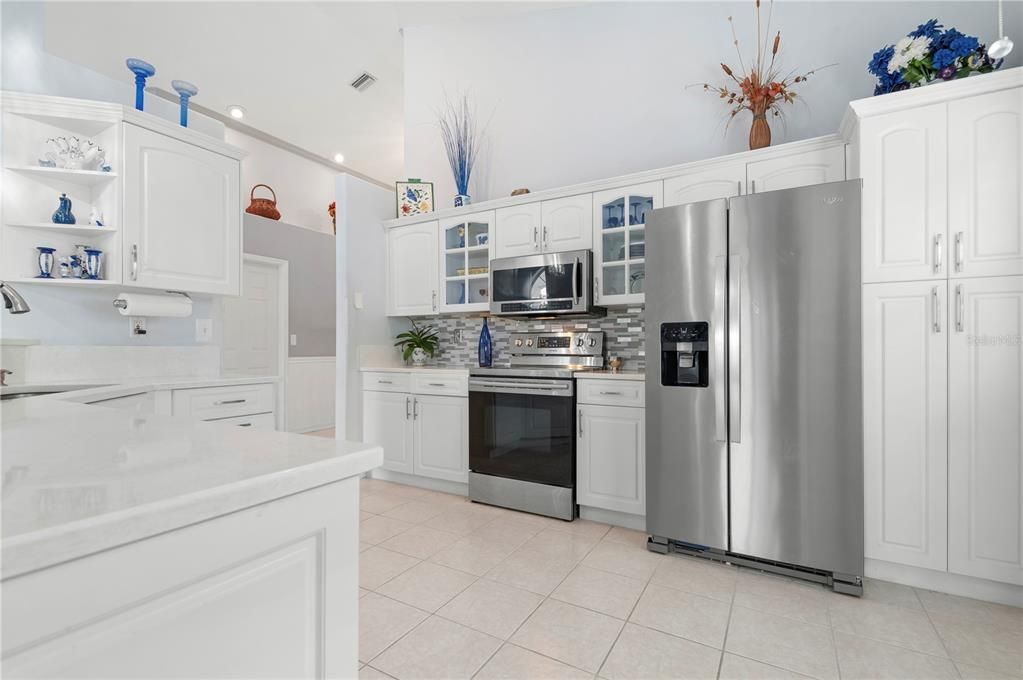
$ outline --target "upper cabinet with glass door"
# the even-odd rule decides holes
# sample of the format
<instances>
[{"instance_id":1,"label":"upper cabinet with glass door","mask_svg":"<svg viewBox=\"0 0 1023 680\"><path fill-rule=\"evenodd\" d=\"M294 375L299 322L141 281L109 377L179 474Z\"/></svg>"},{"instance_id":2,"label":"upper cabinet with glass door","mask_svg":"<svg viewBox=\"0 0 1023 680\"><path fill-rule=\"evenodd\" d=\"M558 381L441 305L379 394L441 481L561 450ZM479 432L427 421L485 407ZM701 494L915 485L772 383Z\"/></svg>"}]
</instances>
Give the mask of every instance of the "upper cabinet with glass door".
<instances>
[{"instance_id":1,"label":"upper cabinet with glass door","mask_svg":"<svg viewBox=\"0 0 1023 680\"><path fill-rule=\"evenodd\" d=\"M604 306L644 303L645 265L645 223L647 212L663 206L663 183L659 181L593 193L594 243L594 287L597 304Z\"/></svg>"},{"instance_id":2,"label":"upper cabinet with glass door","mask_svg":"<svg viewBox=\"0 0 1023 680\"><path fill-rule=\"evenodd\" d=\"M440 270L441 312L468 312L487 311L489 307L489 279L491 252L494 245L494 211L486 211L440 221Z\"/></svg>"}]
</instances>

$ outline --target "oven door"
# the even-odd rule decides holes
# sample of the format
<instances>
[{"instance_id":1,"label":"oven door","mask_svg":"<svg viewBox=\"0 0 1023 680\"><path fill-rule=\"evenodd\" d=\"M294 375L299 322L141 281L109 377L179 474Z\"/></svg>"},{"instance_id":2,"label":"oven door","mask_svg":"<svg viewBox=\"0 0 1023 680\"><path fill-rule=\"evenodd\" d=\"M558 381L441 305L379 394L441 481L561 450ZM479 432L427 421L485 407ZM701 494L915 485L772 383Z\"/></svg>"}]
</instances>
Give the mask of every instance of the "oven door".
<instances>
[{"instance_id":1,"label":"oven door","mask_svg":"<svg viewBox=\"0 0 1023 680\"><path fill-rule=\"evenodd\" d=\"M474 378L469 379L469 468L475 473L570 488L575 486L575 431L574 384L573 380L553 379Z\"/></svg>"},{"instance_id":2,"label":"oven door","mask_svg":"<svg viewBox=\"0 0 1023 680\"><path fill-rule=\"evenodd\" d=\"M588 312L591 308L592 286L592 252L587 250L579 250L517 257L496 259L491 262L491 313L503 315L580 314Z\"/></svg>"}]
</instances>

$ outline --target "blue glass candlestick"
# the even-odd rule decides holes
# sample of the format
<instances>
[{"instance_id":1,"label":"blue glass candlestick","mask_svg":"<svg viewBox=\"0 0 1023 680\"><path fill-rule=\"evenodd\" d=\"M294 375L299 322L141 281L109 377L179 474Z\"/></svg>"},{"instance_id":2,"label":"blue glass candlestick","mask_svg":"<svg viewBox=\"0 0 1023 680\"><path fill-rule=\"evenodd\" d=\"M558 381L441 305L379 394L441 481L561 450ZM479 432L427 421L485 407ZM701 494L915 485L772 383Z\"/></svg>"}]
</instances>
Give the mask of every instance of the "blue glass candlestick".
<instances>
[{"instance_id":1,"label":"blue glass candlestick","mask_svg":"<svg viewBox=\"0 0 1023 680\"><path fill-rule=\"evenodd\" d=\"M140 111L144 111L144 92L146 79L155 74L155 68L149 63L139 59L130 58L126 60L126 67L135 74L136 94L135 108Z\"/></svg>"},{"instance_id":2,"label":"blue glass candlestick","mask_svg":"<svg viewBox=\"0 0 1023 680\"><path fill-rule=\"evenodd\" d=\"M180 80L173 80L171 83L173 89L178 92L180 99L180 125L187 128L188 108L189 98L197 94L198 90L196 86L186 81Z\"/></svg>"}]
</instances>

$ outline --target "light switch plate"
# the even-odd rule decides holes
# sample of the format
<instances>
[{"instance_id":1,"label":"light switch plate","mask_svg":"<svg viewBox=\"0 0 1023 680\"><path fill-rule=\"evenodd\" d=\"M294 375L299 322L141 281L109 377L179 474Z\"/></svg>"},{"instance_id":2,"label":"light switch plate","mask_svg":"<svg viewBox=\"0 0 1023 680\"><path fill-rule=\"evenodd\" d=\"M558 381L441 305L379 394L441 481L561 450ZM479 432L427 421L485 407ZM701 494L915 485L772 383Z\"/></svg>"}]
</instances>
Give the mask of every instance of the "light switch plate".
<instances>
[{"instance_id":1,"label":"light switch plate","mask_svg":"<svg viewBox=\"0 0 1023 680\"><path fill-rule=\"evenodd\" d=\"M213 319L196 318L196 342L211 342L213 333Z\"/></svg>"},{"instance_id":2,"label":"light switch plate","mask_svg":"<svg viewBox=\"0 0 1023 680\"><path fill-rule=\"evenodd\" d=\"M353 296L353 304L355 309L360 310L364 309L364 296L362 292L355 292Z\"/></svg>"},{"instance_id":3,"label":"light switch plate","mask_svg":"<svg viewBox=\"0 0 1023 680\"><path fill-rule=\"evenodd\" d=\"M289 339L290 346L297 346L297 334L290 334Z\"/></svg>"}]
</instances>

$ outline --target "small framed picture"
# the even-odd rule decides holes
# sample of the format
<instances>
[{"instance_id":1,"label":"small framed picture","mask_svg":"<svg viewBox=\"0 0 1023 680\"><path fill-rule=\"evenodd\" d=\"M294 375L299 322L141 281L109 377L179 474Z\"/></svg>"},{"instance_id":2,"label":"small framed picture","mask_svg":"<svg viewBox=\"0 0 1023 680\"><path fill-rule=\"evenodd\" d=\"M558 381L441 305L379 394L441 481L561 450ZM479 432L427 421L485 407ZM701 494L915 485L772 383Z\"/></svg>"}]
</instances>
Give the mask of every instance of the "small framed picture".
<instances>
[{"instance_id":1,"label":"small framed picture","mask_svg":"<svg viewBox=\"0 0 1023 680\"><path fill-rule=\"evenodd\" d=\"M433 183L423 182L417 178L411 178L406 181L396 182L396 204L398 217L405 217L432 212L434 208L433 191Z\"/></svg>"}]
</instances>

